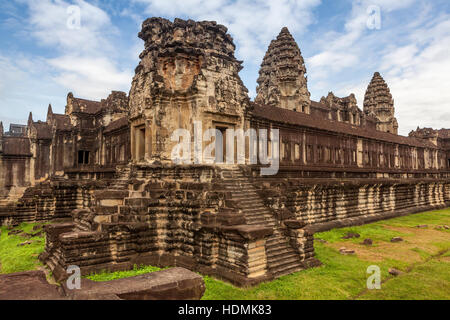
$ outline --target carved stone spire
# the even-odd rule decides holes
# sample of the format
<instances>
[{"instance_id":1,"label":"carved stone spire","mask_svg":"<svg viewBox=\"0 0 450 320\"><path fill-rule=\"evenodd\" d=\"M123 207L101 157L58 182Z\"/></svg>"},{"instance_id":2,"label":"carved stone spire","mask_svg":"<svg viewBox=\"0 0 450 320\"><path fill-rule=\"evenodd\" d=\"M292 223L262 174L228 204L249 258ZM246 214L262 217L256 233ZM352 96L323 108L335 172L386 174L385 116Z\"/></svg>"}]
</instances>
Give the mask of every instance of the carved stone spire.
<instances>
[{"instance_id":1,"label":"carved stone spire","mask_svg":"<svg viewBox=\"0 0 450 320\"><path fill-rule=\"evenodd\" d=\"M300 50L297 44L287 28L284 27L276 39L271 42L262 63L259 73L256 102L258 103L271 105L301 112L310 113L310 93L307 87L306 67Z\"/></svg>"},{"instance_id":2,"label":"carved stone spire","mask_svg":"<svg viewBox=\"0 0 450 320\"><path fill-rule=\"evenodd\" d=\"M377 130L391 133L398 134L398 123L395 114L394 101L389 88L379 72L376 71L366 91L364 102L364 112L367 114L373 114L377 119Z\"/></svg>"},{"instance_id":3,"label":"carved stone spire","mask_svg":"<svg viewBox=\"0 0 450 320\"><path fill-rule=\"evenodd\" d=\"M0 153L4 152L3 151L3 144L2 140L4 132L3 124L0 120Z\"/></svg>"},{"instance_id":4,"label":"carved stone spire","mask_svg":"<svg viewBox=\"0 0 450 320\"><path fill-rule=\"evenodd\" d=\"M28 122L28 126L30 127L33 123L33 117L32 112L29 113Z\"/></svg>"}]
</instances>

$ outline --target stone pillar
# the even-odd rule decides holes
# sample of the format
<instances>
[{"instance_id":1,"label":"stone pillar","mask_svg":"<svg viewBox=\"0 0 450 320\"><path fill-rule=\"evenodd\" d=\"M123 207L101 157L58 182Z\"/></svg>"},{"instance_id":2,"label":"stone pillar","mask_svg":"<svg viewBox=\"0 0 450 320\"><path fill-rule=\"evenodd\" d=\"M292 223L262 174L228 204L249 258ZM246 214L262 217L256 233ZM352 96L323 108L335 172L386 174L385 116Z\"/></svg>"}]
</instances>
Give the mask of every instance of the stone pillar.
<instances>
[{"instance_id":1,"label":"stone pillar","mask_svg":"<svg viewBox=\"0 0 450 320\"><path fill-rule=\"evenodd\" d=\"M295 249L298 254L299 254L301 261L312 261L315 255L314 248L314 240L313 233L306 228L306 224L300 221L296 220L285 220L283 222L287 229L287 235L288 235L291 247ZM314 261L313 265L319 263L318 261Z\"/></svg>"},{"instance_id":2,"label":"stone pillar","mask_svg":"<svg viewBox=\"0 0 450 320\"><path fill-rule=\"evenodd\" d=\"M273 233L273 229L260 226L239 225L235 226L225 226L221 227L219 232L220 236L219 243L219 254L217 266L217 276L222 277L234 284L241 286L246 286L258 283L269 277L267 273L267 260L265 247L267 238Z\"/></svg>"}]
</instances>

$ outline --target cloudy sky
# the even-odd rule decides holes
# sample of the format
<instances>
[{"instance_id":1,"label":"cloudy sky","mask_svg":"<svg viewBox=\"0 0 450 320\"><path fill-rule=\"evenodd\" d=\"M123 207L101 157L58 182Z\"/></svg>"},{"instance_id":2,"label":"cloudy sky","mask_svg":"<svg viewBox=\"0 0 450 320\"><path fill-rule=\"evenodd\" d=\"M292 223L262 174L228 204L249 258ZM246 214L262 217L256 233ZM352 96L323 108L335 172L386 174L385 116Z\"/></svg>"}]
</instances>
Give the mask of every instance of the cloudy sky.
<instances>
[{"instance_id":1,"label":"cloudy sky","mask_svg":"<svg viewBox=\"0 0 450 320\"><path fill-rule=\"evenodd\" d=\"M394 98L401 134L406 135L418 126L450 128L450 1L446 0L260 0L123 0L116 1L96 0L13 0L0 2L0 118L7 127L10 122L25 123L29 112L33 112L35 121L39 119L45 120L47 105L51 103L55 112L63 113L67 92L72 91L75 96L98 100L106 97L111 90L129 91L131 80L144 44L137 36L142 21L149 17L159 16L171 19L177 17L198 20L214 20L228 27L237 47L236 56L245 63L240 75L254 98L259 66L271 40L276 37L283 26L287 26L300 46L305 59L312 98L318 100L330 91L341 97L355 92L361 109L365 90L374 72L380 71L390 87Z\"/></svg>"}]
</instances>

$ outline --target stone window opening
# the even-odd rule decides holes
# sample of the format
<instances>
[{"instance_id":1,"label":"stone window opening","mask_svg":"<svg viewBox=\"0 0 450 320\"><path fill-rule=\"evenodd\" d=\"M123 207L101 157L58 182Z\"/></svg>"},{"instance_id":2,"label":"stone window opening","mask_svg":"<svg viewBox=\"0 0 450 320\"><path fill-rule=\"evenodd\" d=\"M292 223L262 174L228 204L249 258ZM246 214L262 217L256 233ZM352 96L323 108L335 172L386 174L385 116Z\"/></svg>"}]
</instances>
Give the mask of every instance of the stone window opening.
<instances>
[{"instance_id":1,"label":"stone window opening","mask_svg":"<svg viewBox=\"0 0 450 320\"><path fill-rule=\"evenodd\" d=\"M330 147L326 147L325 150L325 160L329 163L333 162L332 161L332 156L331 149Z\"/></svg>"},{"instance_id":2,"label":"stone window opening","mask_svg":"<svg viewBox=\"0 0 450 320\"><path fill-rule=\"evenodd\" d=\"M450 168L450 159L448 159L448 168Z\"/></svg>"},{"instance_id":3,"label":"stone window opening","mask_svg":"<svg viewBox=\"0 0 450 320\"><path fill-rule=\"evenodd\" d=\"M317 146L317 150L318 160L319 163L322 162L322 148L321 146Z\"/></svg>"},{"instance_id":4,"label":"stone window opening","mask_svg":"<svg viewBox=\"0 0 450 320\"><path fill-rule=\"evenodd\" d=\"M295 144L295 160L300 160L300 146L299 144Z\"/></svg>"},{"instance_id":5,"label":"stone window opening","mask_svg":"<svg viewBox=\"0 0 450 320\"><path fill-rule=\"evenodd\" d=\"M340 150L339 148L335 148L335 162L336 164L340 164L341 163L341 159Z\"/></svg>"},{"instance_id":6,"label":"stone window opening","mask_svg":"<svg viewBox=\"0 0 450 320\"><path fill-rule=\"evenodd\" d=\"M143 126L136 128L136 160L141 161L145 159L145 154L146 134L146 128Z\"/></svg>"},{"instance_id":7,"label":"stone window opening","mask_svg":"<svg viewBox=\"0 0 450 320\"><path fill-rule=\"evenodd\" d=\"M82 164L86 165L89 164L89 156L90 152L88 151L84 151L80 150L79 152L78 150L78 164Z\"/></svg>"},{"instance_id":8,"label":"stone window opening","mask_svg":"<svg viewBox=\"0 0 450 320\"><path fill-rule=\"evenodd\" d=\"M214 149L215 157L215 162L218 164L222 164L226 163L226 148L227 144L226 137L226 133L227 127L216 127L216 131L217 129L218 131L215 138L215 151Z\"/></svg>"},{"instance_id":9,"label":"stone window opening","mask_svg":"<svg viewBox=\"0 0 450 320\"><path fill-rule=\"evenodd\" d=\"M307 145L307 162L313 162L314 160L313 152L313 148L312 145Z\"/></svg>"}]
</instances>

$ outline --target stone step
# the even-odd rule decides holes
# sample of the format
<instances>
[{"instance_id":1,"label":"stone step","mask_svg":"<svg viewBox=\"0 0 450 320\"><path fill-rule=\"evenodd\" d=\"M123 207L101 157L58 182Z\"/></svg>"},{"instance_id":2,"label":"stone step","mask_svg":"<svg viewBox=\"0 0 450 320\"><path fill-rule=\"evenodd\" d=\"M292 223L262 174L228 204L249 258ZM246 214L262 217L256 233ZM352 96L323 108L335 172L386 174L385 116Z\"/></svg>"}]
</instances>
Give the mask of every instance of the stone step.
<instances>
[{"instance_id":1,"label":"stone step","mask_svg":"<svg viewBox=\"0 0 450 320\"><path fill-rule=\"evenodd\" d=\"M252 204L257 203L261 205L262 206L264 206L264 204L262 200L258 197L246 198L242 197L239 199L235 199L233 196L233 200L238 200L240 203L245 204Z\"/></svg>"},{"instance_id":2,"label":"stone step","mask_svg":"<svg viewBox=\"0 0 450 320\"><path fill-rule=\"evenodd\" d=\"M250 217L262 217L267 219L268 220L272 220L270 216L271 215L269 215L263 211L258 210L254 211L248 211L244 209L242 209L242 212L245 216Z\"/></svg>"},{"instance_id":3,"label":"stone step","mask_svg":"<svg viewBox=\"0 0 450 320\"><path fill-rule=\"evenodd\" d=\"M268 255L267 259L270 263L278 261L284 261L288 259L294 258L299 261L299 257L297 253L291 248L286 246L286 247L277 251L267 251Z\"/></svg>"},{"instance_id":4,"label":"stone step","mask_svg":"<svg viewBox=\"0 0 450 320\"><path fill-rule=\"evenodd\" d=\"M96 206L95 211L97 212L95 213L101 215L108 214L117 214L119 211L119 207L117 206Z\"/></svg>"},{"instance_id":5,"label":"stone step","mask_svg":"<svg viewBox=\"0 0 450 320\"><path fill-rule=\"evenodd\" d=\"M268 255L274 252L282 250L289 250L286 243L279 243L271 246L267 246L266 244L266 251Z\"/></svg>"},{"instance_id":6,"label":"stone step","mask_svg":"<svg viewBox=\"0 0 450 320\"><path fill-rule=\"evenodd\" d=\"M271 212L269 211L267 207L266 208L263 204L253 203L245 203L238 201L236 201L240 208L242 210L246 212L257 212L262 214L266 214L270 216L273 216Z\"/></svg>"},{"instance_id":7,"label":"stone step","mask_svg":"<svg viewBox=\"0 0 450 320\"><path fill-rule=\"evenodd\" d=\"M270 212L268 208L260 201L253 200L253 202L235 201L241 205L241 209L245 209L247 210L251 209L260 210L268 213Z\"/></svg>"},{"instance_id":8,"label":"stone step","mask_svg":"<svg viewBox=\"0 0 450 320\"><path fill-rule=\"evenodd\" d=\"M256 212L261 214L265 214L271 216L273 216L272 215L268 209L265 206L261 205L257 206L253 206L247 205L249 206L239 208L243 211L250 213Z\"/></svg>"},{"instance_id":9,"label":"stone step","mask_svg":"<svg viewBox=\"0 0 450 320\"><path fill-rule=\"evenodd\" d=\"M253 184L247 181L249 180L246 179L242 179L238 180L222 181L222 184L226 186L233 186L237 185L248 186L252 186L253 188Z\"/></svg>"},{"instance_id":10,"label":"stone step","mask_svg":"<svg viewBox=\"0 0 450 320\"><path fill-rule=\"evenodd\" d=\"M296 265L294 264L300 265L300 258L297 254L296 256L281 257L277 257L275 260L271 260L270 256L267 258L267 262L269 270L274 270L281 269L286 266L289 265Z\"/></svg>"},{"instance_id":11,"label":"stone step","mask_svg":"<svg viewBox=\"0 0 450 320\"><path fill-rule=\"evenodd\" d=\"M285 237L282 237L278 238L269 238L266 243L266 246L270 247L274 245L276 245L282 243L287 244L288 242L288 241Z\"/></svg>"},{"instance_id":12,"label":"stone step","mask_svg":"<svg viewBox=\"0 0 450 320\"><path fill-rule=\"evenodd\" d=\"M247 223L247 224L256 225L261 225L266 226L266 221L262 219L246 219Z\"/></svg>"},{"instance_id":13,"label":"stone step","mask_svg":"<svg viewBox=\"0 0 450 320\"><path fill-rule=\"evenodd\" d=\"M242 192L240 193L232 193L232 199L235 200L240 200L247 199L258 200L262 201L261 200L260 196L255 193L249 193L251 192L245 193L247 192Z\"/></svg>"},{"instance_id":14,"label":"stone step","mask_svg":"<svg viewBox=\"0 0 450 320\"><path fill-rule=\"evenodd\" d=\"M252 187L254 188L253 184L245 180L240 180L242 181L224 181L221 183L225 186L239 186Z\"/></svg>"},{"instance_id":15,"label":"stone step","mask_svg":"<svg viewBox=\"0 0 450 320\"><path fill-rule=\"evenodd\" d=\"M233 186L232 186L225 186L225 190L234 192L235 193L243 194L255 192L255 189L252 187Z\"/></svg>"},{"instance_id":16,"label":"stone step","mask_svg":"<svg viewBox=\"0 0 450 320\"><path fill-rule=\"evenodd\" d=\"M277 268L273 270L268 269L271 271L275 278L278 278L282 276L294 273L300 271L304 269L302 265L299 263L291 263L293 264L286 265L282 267Z\"/></svg>"},{"instance_id":17,"label":"stone step","mask_svg":"<svg viewBox=\"0 0 450 320\"><path fill-rule=\"evenodd\" d=\"M254 221L259 221L263 223L265 225L272 227L276 226L275 225L274 223L269 221L263 217L254 217L256 216L251 217L245 216L246 220L249 221L253 222Z\"/></svg>"}]
</instances>

